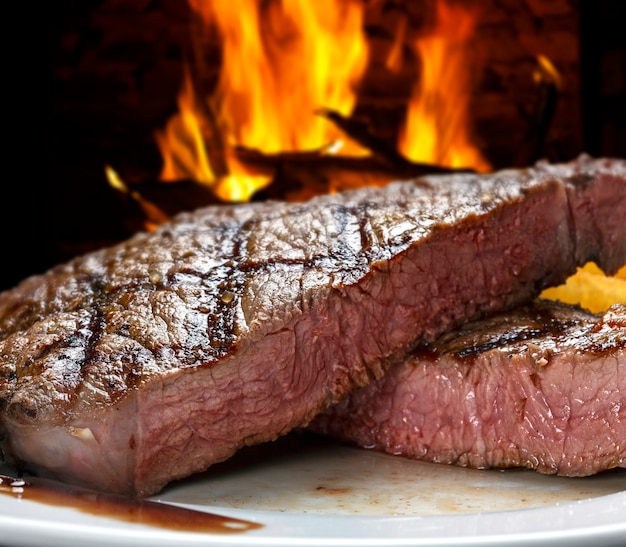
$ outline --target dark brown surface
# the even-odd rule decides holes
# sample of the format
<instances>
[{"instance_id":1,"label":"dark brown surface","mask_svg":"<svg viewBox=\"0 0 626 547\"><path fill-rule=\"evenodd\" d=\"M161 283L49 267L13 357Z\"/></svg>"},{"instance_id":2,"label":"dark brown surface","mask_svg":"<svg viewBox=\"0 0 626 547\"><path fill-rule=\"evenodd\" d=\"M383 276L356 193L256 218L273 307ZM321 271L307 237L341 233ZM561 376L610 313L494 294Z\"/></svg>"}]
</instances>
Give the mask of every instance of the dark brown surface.
<instances>
[{"instance_id":1,"label":"dark brown surface","mask_svg":"<svg viewBox=\"0 0 626 547\"><path fill-rule=\"evenodd\" d=\"M94 491L40 478L20 478L0 474L0 494L10 496L18 500L26 500L61 507L66 507L103 518L112 519L159 528L177 531L219 534L236 534L263 527L262 525L248 521L226 517L210 513L152 501L134 499L122 496Z\"/></svg>"}]
</instances>

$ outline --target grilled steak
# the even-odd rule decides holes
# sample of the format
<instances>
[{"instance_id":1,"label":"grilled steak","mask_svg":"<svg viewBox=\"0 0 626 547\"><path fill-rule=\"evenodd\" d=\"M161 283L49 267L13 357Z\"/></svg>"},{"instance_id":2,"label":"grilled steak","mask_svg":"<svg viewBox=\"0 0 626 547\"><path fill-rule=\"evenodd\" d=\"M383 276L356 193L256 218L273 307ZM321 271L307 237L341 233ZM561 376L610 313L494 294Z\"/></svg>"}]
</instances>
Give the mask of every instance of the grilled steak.
<instances>
[{"instance_id":1,"label":"grilled steak","mask_svg":"<svg viewBox=\"0 0 626 547\"><path fill-rule=\"evenodd\" d=\"M382 379L363 388L314 420L310 429L365 447L422 460L479 468L527 467L543 473L570 476L585 476L616 467L626 467L626 305L615 304L606 314L595 316L579 308L546 301L539 301L534 304L466 325L457 332L445 334L434 343L421 346L404 361L391 367Z\"/></svg>"},{"instance_id":2,"label":"grilled steak","mask_svg":"<svg viewBox=\"0 0 626 547\"><path fill-rule=\"evenodd\" d=\"M582 158L568 164L479 175L436 176L315 198L302 204L270 202L205 208L180 215L151 233L140 233L119 245L83 256L27 280L0 295L0 445L5 459L33 472L110 491L142 496L156 493L170 481L197 472L232 455L240 447L273 439L309 421L318 413L378 377L417 342L430 341L443 332L486 313L515 306L536 296L544 287L561 282L579 266L592 258L608 271L616 270L626 260L626 161Z\"/></svg>"}]
</instances>

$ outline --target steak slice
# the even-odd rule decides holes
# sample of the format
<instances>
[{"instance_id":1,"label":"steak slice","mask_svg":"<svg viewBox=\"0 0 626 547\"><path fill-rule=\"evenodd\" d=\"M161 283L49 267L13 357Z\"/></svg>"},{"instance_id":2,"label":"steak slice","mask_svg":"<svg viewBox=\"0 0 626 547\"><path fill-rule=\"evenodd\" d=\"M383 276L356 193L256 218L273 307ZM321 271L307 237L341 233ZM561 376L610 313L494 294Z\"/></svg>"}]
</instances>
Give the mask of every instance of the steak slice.
<instances>
[{"instance_id":1,"label":"steak slice","mask_svg":"<svg viewBox=\"0 0 626 547\"><path fill-rule=\"evenodd\" d=\"M314 431L366 447L421 460L478 468L526 467L547 474L586 476L617 467L626 467L626 305L616 304L604 314L594 315L580 308L548 301L539 302L466 325L457 332L444 334L434 343L421 346L404 361L391 367L382 379L359 390L333 408L316 418L309 427Z\"/></svg>"},{"instance_id":2,"label":"steak slice","mask_svg":"<svg viewBox=\"0 0 626 547\"><path fill-rule=\"evenodd\" d=\"M570 163L482 175L434 176L315 198L305 203L268 202L206 208L181 215L151 233L141 233L118 245L83 256L28 279L0 295L0 449L8 461L36 473L105 490L140 496L155 494L169 482L200 471L230 456L241 447L275 439L376 378L418 342L430 341L443 332L482 315L515 306L538 295L544 287L562 282L577 266L593 259L608 272L617 269L626 260L626 161L583 157Z\"/></svg>"}]
</instances>

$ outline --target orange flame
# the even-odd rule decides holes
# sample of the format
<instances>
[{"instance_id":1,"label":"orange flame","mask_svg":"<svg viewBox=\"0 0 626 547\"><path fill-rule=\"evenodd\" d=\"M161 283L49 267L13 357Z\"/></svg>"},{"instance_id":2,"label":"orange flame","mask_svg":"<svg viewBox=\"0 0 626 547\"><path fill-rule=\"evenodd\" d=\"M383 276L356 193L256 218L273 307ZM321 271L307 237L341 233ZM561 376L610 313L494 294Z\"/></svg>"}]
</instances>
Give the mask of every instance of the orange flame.
<instances>
[{"instance_id":1,"label":"orange flame","mask_svg":"<svg viewBox=\"0 0 626 547\"><path fill-rule=\"evenodd\" d=\"M477 60L470 57L469 41L474 32L475 16L462 6L439 1L437 5L437 21L432 33L414 40L412 46L422 63L421 75L414 89L404 129L400 136L399 147L406 157L418 162L432 163L457 168L472 168L478 171L487 171L491 168L469 137L469 104L472 74L477 72Z\"/></svg>"},{"instance_id":2,"label":"orange flame","mask_svg":"<svg viewBox=\"0 0 626 547\"><path fill-rule=\"evenodd\" d=\"M240 145L270 153L294 150L308 150L322 148L342 136L339 130L327 120L315 114L317 108L326 107L347 116L351 114L357 98L354 87L360 80L368 61L368 47L362 30L363 4L358 1L318 0L311 2L288 0L263 4L255 0L189 0L190 4L207 26L217 25L222 38L222 69L216 91L204 107L211 108L217 119L218 127L229 147ZM164 158L161 179L192 178L210 184L215 183L215 174L204 148L207 133L197 118L202 115L192 85L187 77L179 102L180 113L171 120L165 132L156 137ZM231 155L228 159L228 170L238 180L225 180L217 191L231 198L247 199L257 188L266 184L267 180L245 177L245 171Z\"/></svg>"},{"instance_id":3,"label":"orange flame","mask_svg":"<svg viewBox=\"0 0 626 547\"><path fill-rule=\"evenodd\" d=\"M363 29L365 3L361 0L289 0L260 2L256 0L188 0L206 29L217 28L221 38L222 64L218 82L211 97L198 97L188 71L179 99L179 112L156 137L163 157L162 180L191 179L208 184L221 199L244 202L270 181L266 177L252 176L236 159L233 148L241 146L269 153L328 149L330 144L346 138L334 124L315 112L326 108L349 118L357 102L356 89L369 62L368 42ZM423 62L423 70L408 110L408 118L398 147L407 157L416 161L454 167L470 167L485 171L490 167L467 137L467 117L469 73L464 48L473 31L474 21L470 13L439 0L434 32L412 44ZM400 70L402 44L397 43L388 61L389 68ZM340 153L353 156L367 153L359 145L348 140ZM401 27L398 40L403 40L408 29Z\"/></svg>"},{"instance_id":4,"label":"orange flame","mask_svg":"<svg viewBox=\"0 0 626 547\"><path fill-rule=\"evenodd\" d=\"M215 178L205 146L205 132L202 127L203 116L199 108L193 87L188 73L186 71L183 89L178 98L179 113L170 119L164 132L157 132L155 136L163 158L163 166L160 178L164 181L169 181L188 178L204 183L212 184Z\"/></svg>"},{"instance_id":5,"label":"orange flame","mask_svg":"<svg viewBox=\"0 0 626 547\"><path fill-rule=\"evenodd\" d=\"M323 106L349 116L356 101L356 95L351 86L360 80L367 62L367 46L362 31L362 4L356 2L284 0L280 3L268 3L267 13L260 12L258 0L235 2L231 0L212 0L213 14L224 37L223 66L217 92L225 128L233 143L242 144L268 152L315 149L338 137L338 132L325 120L313 113ZM194 6L210 24L211 16L206 10L207 3L194 0Z\"/></svg>"}]
</instances>

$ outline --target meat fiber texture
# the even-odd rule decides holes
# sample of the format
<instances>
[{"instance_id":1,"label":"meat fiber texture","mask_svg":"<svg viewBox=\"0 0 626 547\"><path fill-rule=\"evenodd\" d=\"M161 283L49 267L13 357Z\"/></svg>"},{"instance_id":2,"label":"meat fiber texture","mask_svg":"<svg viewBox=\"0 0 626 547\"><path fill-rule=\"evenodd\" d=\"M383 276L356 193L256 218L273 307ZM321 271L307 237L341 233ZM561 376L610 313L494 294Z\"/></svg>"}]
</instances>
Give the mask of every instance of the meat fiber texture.
<instances>
[{"instance_id":1,"label":"meat fiber texture","mask_svg":"<svg viewBox=\"0 0 626 547\"><path fill-rule=\"evenodd\" d=\"M422 346L401 363L392 366L381 380L371 383L314 420L311 430L364 447L421 460L483 469L521 467L564 476L586 476L617 467L626 467L626 305L616 304L604 314L595 316L579 308L547 301L539 301L534 304L466 325L460 331L445 334L433 344Z\"/></svg>"},{"instance_id":2,"label":"meat fiber texture","mask_svg":"<svg viewBox=\"0 0 626 547\"><path fill-rule=\"evenodd\" d=\"M543 288L560 283L579 266L593 259L608 272L615 271L626 259L626 161L581 157L569 163L477 175L434 176L318 197L304 203L267 202L210 207L182 214L150 233L139 233L119 245L82 256L29 279L0 295L0 449L4 460L27 471L107 491L143 497L157 493L166 485L226 459L242 447L278 438L377 378L415 346L467 321L532 300Z\"/></svg>"}]
</instances>

